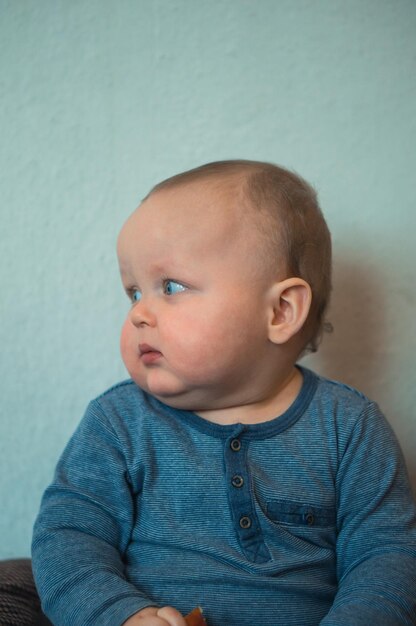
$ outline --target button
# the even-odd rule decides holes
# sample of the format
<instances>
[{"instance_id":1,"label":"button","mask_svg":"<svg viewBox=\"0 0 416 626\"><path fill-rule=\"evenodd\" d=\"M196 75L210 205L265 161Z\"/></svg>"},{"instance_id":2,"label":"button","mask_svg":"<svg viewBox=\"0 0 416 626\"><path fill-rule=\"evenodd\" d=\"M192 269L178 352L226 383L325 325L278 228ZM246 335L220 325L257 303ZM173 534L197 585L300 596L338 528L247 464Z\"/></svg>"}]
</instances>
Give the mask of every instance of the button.
<instances>
[{"instance_id":1,"label":"button","mask_svg":"<svg viewBox=\"0 0 416 626\"><path fill-rule=\"evenodd\" d=\"M242 516L239 521L240 527L243 529L248 529L250 528L252 524L251 519L247 516Z\"/></svg>"},{"instance_id":2,"label":"button","mask_svg":"<svg viewBox=\"0 0 416 626\"><path fill-rule=\"evenodd\" d=\"M315 520L312 512L306 513L304 518L306 522L309 526L311 526L313 525Z\"/></svg>"},{"instance_id":3,"label":"button","mask_svg":"<svg viewBox=\"0 0 416 626\"><path fill-rule=\"evenodd\" d=\"M241 488L243 486L244 482L244 481L243 477L239 475L235 475L234 477L233 475L232 482L231 480L233 486L237 488Z\"/></svg>"},{"instance_id":4,"label":"button","mask_svg":"<svg viewBox=\"0 0 416 626\"><path fill-rule=\"evenodd\" d=\"M241 447L241 443L239 439L234 439L232 440L231 441L230 446L233 451L236 452L240 451Z\"/></svg>"}]
</instances>

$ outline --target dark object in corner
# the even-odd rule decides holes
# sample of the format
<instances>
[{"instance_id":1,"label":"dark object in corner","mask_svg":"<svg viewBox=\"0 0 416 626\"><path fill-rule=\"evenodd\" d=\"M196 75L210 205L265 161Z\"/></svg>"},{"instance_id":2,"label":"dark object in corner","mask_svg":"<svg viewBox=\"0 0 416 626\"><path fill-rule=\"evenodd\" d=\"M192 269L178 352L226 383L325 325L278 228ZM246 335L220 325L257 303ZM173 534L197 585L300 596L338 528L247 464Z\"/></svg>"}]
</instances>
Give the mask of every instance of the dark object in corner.
<instances>
[{"instance_id":1,"label":"dark object in corner","mask_svg":"<svg viewBox=\"0 0 416 626\"><path fill-rule=\"evenodd\" d=\"M33 578L30 559L13 559L9 560L0 561L0 626L52 626L51 622L42 613L39 599Z\"/></svg>"}]
</instances>

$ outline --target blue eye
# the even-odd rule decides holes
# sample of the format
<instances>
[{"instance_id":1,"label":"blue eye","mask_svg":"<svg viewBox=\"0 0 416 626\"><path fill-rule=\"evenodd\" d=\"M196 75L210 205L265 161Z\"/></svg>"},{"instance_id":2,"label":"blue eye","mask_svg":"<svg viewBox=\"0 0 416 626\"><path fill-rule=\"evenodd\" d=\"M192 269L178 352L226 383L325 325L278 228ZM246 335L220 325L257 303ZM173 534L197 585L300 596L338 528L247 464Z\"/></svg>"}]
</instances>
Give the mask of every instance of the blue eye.
<instances>
[{"instance_id":1,"label":"blue eye","mask_svg":"<svg viewBox=\"0 0 416 626\"><path fill-rule=\"evenodd\" d=\"M164 282L163 289L165 294L168 295L173 295L177 294L186 290L186 288L184 285L173 280L167 280Z\"/></svg>"},{"instance_id":2,"label":"blue eye","mask_svg":"<svg viewBox=\"0 0 416 626\"><path fill-rule=\"evenodd\" d=\"M135 303L141 300L142 294L140 290L134 289L136 290L132 290L130 297L132 302Z\"/></svg>"}]
</instances>

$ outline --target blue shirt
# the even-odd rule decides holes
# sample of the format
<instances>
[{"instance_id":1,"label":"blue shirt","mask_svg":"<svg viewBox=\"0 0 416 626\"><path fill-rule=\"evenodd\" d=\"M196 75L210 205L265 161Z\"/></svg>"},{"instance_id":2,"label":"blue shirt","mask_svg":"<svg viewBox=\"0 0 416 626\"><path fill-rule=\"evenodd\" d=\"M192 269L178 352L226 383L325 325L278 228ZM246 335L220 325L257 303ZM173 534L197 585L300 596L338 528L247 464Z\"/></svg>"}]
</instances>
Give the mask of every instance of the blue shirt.
<instances>
[{"instance_id":1,"label":"blue shirt","mask_svg":"<svg viewBox=\"0 0 416 626\"><path fill-rule=\"evenodd\" d=\"M281 417L259 424L222 426L208 422L192 412L171 409L139 389L132 381L121 382L92 402L58 463L53 483L46 491L34 529L33 570L44 610L56 626L121 625L129 616L148 605L172 605L185 614L198 605L202 606L209 626L335 626L416 624L416 524L415 507L397 439L376 405L355 390L320 377L303 368L303 388L292 406Z\"/></svg>"}]
</instances>

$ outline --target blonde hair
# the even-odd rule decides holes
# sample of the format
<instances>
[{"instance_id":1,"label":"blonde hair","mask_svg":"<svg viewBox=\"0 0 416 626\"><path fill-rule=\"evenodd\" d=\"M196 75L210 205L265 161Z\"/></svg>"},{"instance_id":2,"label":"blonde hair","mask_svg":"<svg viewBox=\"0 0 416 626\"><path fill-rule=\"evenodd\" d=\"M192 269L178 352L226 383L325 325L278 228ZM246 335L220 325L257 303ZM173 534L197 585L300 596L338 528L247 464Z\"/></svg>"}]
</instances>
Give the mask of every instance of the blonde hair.
<instances>
[{"instance_id":1,"label":"blonde hair","mask_svg":"<svg viewBox=\"0 0 416 626\"><path fill-rule=\"evenodd\" d=\"M158 190L208 179L227 179L231 177L239 182L243 196L254 210L263 214L263 219L258 221L259 230L266 236L268 254L282 271L281 262L283 258L285 275L280 278L300 277L310 285L312 292L312 303L308 318L302 330L304 338L303 351L316 351L324 331L332 328L325 318L331 291L331 278L332 270L330 233L318 203L316 192L303 178L284 168L270 163L244 160L228 160L209 163L171 177L159 183L151 190L150 195Z\"/></svg>"}]
</instances>

